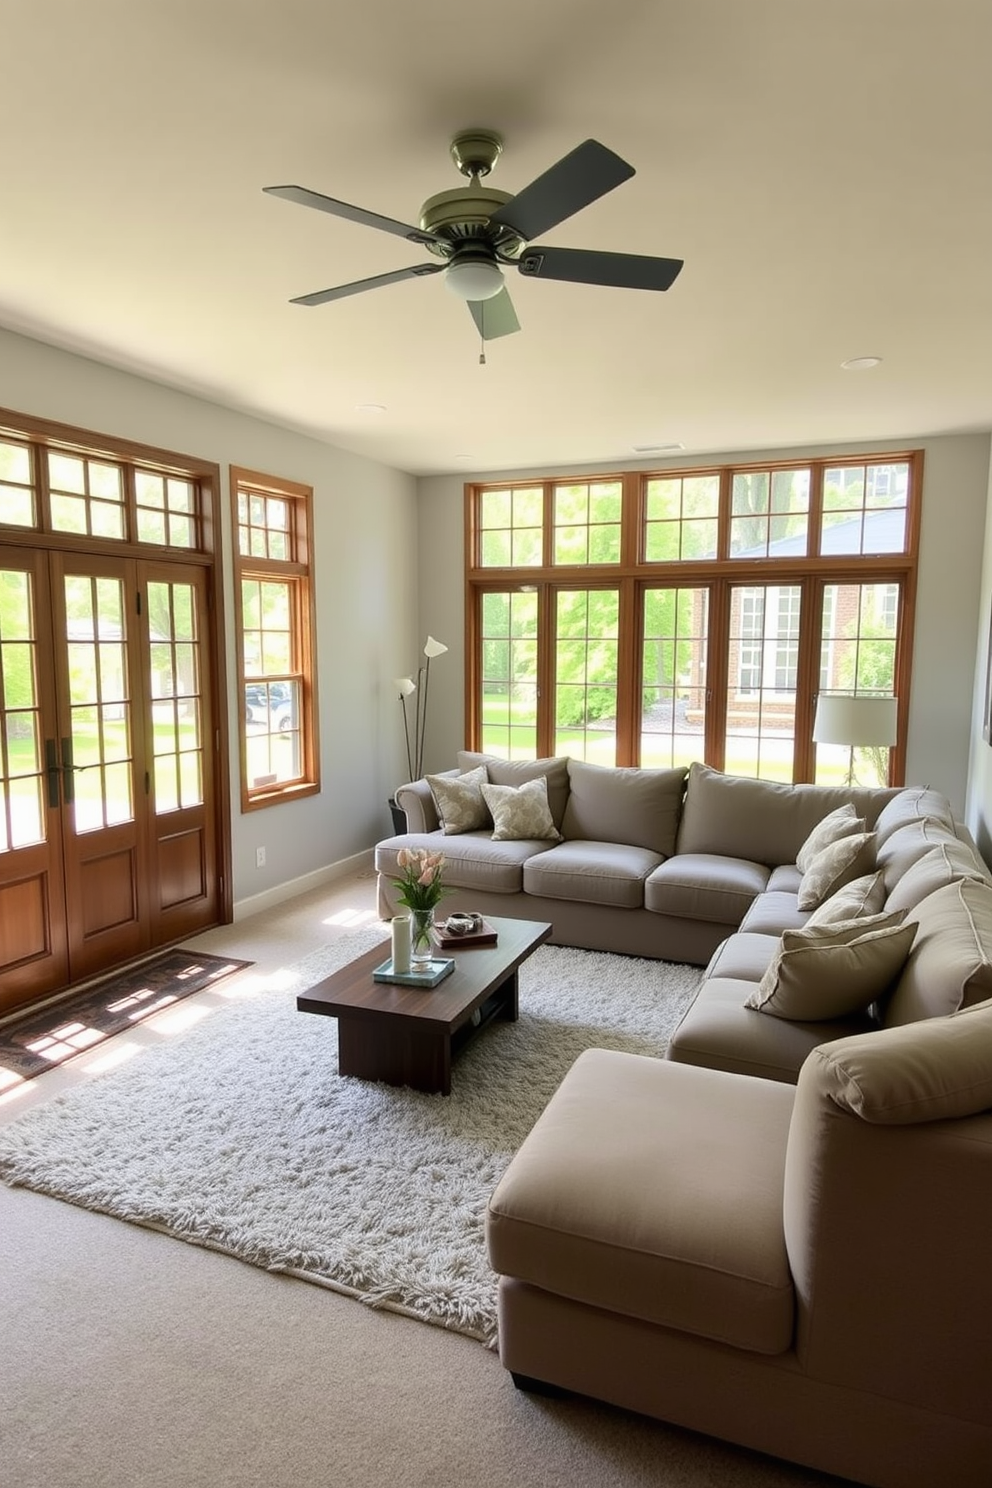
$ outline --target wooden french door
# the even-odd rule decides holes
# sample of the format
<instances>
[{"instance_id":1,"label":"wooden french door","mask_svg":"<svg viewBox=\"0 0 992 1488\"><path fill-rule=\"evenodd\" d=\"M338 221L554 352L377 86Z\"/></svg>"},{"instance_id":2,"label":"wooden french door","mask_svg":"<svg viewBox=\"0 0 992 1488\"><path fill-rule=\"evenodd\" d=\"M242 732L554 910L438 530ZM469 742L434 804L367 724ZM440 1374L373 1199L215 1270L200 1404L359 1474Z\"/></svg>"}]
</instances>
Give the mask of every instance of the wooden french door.
<instances>
[{"instance_id":1,"label":"wooden french door","mask_svg":"<svg viewBox=\"0 0 992 1488\"><path fill-rule=\"evenodd\" d=\"M196 930L219 919L214 787L215 756L207 636L206 573L196 565L150 563L140 559L0 547L0 1014Z\"/></svg>"}]
</instances>

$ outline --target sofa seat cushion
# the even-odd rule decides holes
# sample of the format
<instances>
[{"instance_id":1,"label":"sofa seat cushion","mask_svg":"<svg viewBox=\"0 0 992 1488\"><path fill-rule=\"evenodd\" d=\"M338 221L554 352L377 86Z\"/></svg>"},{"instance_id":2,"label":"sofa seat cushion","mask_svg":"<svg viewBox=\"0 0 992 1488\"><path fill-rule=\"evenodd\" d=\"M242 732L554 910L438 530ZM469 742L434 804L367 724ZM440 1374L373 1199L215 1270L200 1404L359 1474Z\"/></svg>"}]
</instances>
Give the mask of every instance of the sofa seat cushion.
<instances>
[{"instance_id":1,"label":"sofa seat cushion","mask_svg":"<svg viewBox=\"0 0 992 1488\"><path fill-rule=\"evenodd\" d=\"M450 836L434 833L401 836L378 843L375 852L375 866L379 872L391 878L399 876L396 857L400 848L405 846L415 851L420 848L444 852L443 882L447 887L509 894L523 892L523 866L530 858L547 850L552 844L544 841L494 841L488 833L469 833Z\"/></svg>"},{"instance_id":2,"label":"sofa seat cushion","mask_svg":"<svg viewBox=\"0 0 992 1488\"><path fill-rule=\"evenodd\" d=\"M866 1011L838 1020L807 1022L773 1018L743 1006L756 985L752 980L713 976L707 978L671 1039L666 1055L667 1059L794 1084L809 1052L821 1043L878 1028L877 1024Z\"/></svg>"},{"instance_id":3,"label":"sofa seat cushion","mask_svg":"<svg viewBox=\"0 0 992 1488\"><path fill-rule=\"evenodd\" d=\"M762 893L755 899L741 922L740 930L744 932L777 937L787 929L799 929L809 920L809 912L798 910L796 892L776 891L769 889Z\"/></svg>"},{"instance_id":4,"label":"sofa seat cushion","mask_svg":"<svg viewBox=\"0 0 992 1488\"><path fill-rule=\"evenodd\" d=\"M784 1239L782 1214L785 1154L794 1093L766 1082L742 1081L722 1072L691 1070L643 1056L593 1048L579 1057L512 1161L490 1200L486 1223L490 1260L496 1272L585 1304L771 1356L786 1351L792 1343L794 1298Z\"/></svg>"},{"instance_id":5,"label":"sofa seat cushion","mask_svg":"<svg viewBox=\"0 0 992 1488\"><path fill-rule=\"evenodd\" d=\"M644 886L644 905L651 911L679 917L738 926L755 897L766 888L770 870L761 863L709 853L680 853L657 866Z\"/></svg>"},{"instance_id":6,"label":"sofa seat cushion","mask_svg":"<svg viewBox=\"0 0 992 1488\"><path fill-rule=\"evenodd\" d=\"M777 933L759 933L742 931L728 937L715 952L706 970L705 976L729 978L758 984L780 950L781 940Z\"/></svg>"},{"instance_id":7,"label":"sofa seat cushion","mask_svg":"<svg viewBox=\"0 0 992 1488\"><path fill-rule=\"evenodd\" d=\"M617 842L645 848L666 858L674 853L687 771L684 767L669 769L647 769L599 766L569 758L569 796L562 823L563 836L570 840Z\"/></svg>"},{"instance_id":8,"label":"sofa seat cushion","mask_svg":"<svg viewBox=\"0 0 992 1488\"><path fill-rule=\"evenodd\" d=\"M645 879L662 861L659 854L643 848L596 841L567 841L529 859L523 868L522 883L527 893L549 898L635 909L643 907Z\"/></svg>"},{"instance_id":9,"label":"sofa seat cushion","mask_svg":"<svg viewBox=\"0 0 992 1488\"><path fill-rule=\"evenodd\" d=\"M803 874L795 864L777 865L772 869L767 886L768 892L788 892L797 895Z\"/></svg>"}]
</instances>

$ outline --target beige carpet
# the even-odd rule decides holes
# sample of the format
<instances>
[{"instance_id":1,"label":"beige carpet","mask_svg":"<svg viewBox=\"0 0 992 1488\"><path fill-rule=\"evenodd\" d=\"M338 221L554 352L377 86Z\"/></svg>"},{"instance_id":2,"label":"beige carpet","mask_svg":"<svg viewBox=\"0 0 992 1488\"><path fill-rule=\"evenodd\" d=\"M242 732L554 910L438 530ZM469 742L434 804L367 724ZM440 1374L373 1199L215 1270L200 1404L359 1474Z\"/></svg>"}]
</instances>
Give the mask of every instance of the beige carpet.
<instances>
[{"instance_id":1,"label":"beige carpet","mask_svg":"<svg viewBox=\"0 0 992 1488\"><path fill-rule=\"evenodd\" d=\"M350 1299L31 1192L0 1187L0 1481L24 1488L396 1488L732 1488L823 1488L837 1480L590 1402L544 1400L518 1393L496 1357L469 1338L360 1306ZM363 878L197 939L202 949L246 956L272 981L333 934L371 917L372 883ZM87 1057L33 1081L23 1098L0 1103L0 1120L86 1078ZM156 1020L130 1039L135 1057L167 1037L170 1024ZM221 1005L220 990L189 1000L185 1007Z\"/></svg>"}]
</instances>

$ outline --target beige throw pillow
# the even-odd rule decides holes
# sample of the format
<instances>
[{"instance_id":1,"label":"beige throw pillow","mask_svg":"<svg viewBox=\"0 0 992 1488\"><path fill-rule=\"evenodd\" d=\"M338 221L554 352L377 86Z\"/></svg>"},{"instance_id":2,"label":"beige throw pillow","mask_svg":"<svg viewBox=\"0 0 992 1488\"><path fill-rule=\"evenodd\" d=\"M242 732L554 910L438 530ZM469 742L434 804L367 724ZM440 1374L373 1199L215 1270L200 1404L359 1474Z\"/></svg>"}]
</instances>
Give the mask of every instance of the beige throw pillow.
<instances>
[{"instance_id":1,"label":"beige throw pillow","mask_svg":"<svg viewBox=\"0 0 992 1488\"><path fill-rule=\"evenodd\" d=\"M541 776L517 787L486 784L481 786L482 794L494 820L493 840L557 840L561 837L554 823L549 806L547 780Z\"/></svg>"},{"instance_id":2,"label":"beige throw pillow","mask_svg":"<svg viewBox=\"0 0 992 1488\"><path fill-rule=\"evenodd\" d=\"M443 832L449 835L464 833L486 827L490 821L489 812L480 787L488 780L486 766L481 766L459 776L427 775L426 779L432 793Z\"/></svg>"},{"instance_id":3,"label":"beige throw pillow","mask_svg":"<svg viewBox=\"0 0 992 1488\"><path fill-rule=\"evenodd\" d=\"M915 923L902 924L902 913L895 916L881 915L834 925L783 932L779 949L745 1007L788 1020L820 1021L846 1017L863 1010L884 994L899 975L910 952L916 930Z\"/></svg>"},{"instance_id":4,"label":"beige throw pillow","mask_svg":"<svg viewBox=\"0 0 992 1488\"><path fill-rule=\"evenodd\" d=\"M865 820L858 817L853 804L848 803L831 812L818 823L811 831L797 854L796 862L800 872L805 873L812 863L818 853L839 839L865 830Z\"/></svg>"},{"instance_id":5,"label":"beige throw pillow","mask_svg":"<svg viewBox=\"0 0 992 1488\"><path fill-rule=\"evenodd\" d=\"M842 921L879 914L885 909L893 910L904 907L886 902L883 872L879 871L856 878L835 891L816 909L812 912L804 927L833 924Z\"/></svg>"},{"instance_id":6,"label":"beige throw pillow","mask_svg":"<svg viewBox=\"0 0 992 1488\"><path fill-rule=\"evenodd\" d=\"M853 879L874 870L875 838L874 833L858 832L842 838L821 850L815 857L803 875L798 892L797 907L802 910L811 910L816 908L835 891Z\"/></svg>"}]
</instances>

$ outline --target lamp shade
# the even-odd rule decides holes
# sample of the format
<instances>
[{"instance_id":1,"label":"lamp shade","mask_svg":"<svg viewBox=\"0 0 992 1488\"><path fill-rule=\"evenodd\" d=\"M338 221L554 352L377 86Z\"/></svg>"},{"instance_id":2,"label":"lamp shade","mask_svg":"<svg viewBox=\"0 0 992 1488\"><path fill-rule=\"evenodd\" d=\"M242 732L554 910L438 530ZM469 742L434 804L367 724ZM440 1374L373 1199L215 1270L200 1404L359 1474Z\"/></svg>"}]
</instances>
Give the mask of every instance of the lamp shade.
<instances>
[{"instance_id":1,"label":"lamp shade","mask_svg":"<svg viewBox=\"0 0 992 1488\"><path fill-rule=\"evenodd\" d=\"M893 746L897 738L897 699L890 697L835 695L822 694L818 697L813 729L813 741L819 744L851 746Z\"/></svg>"}]
</instances>

